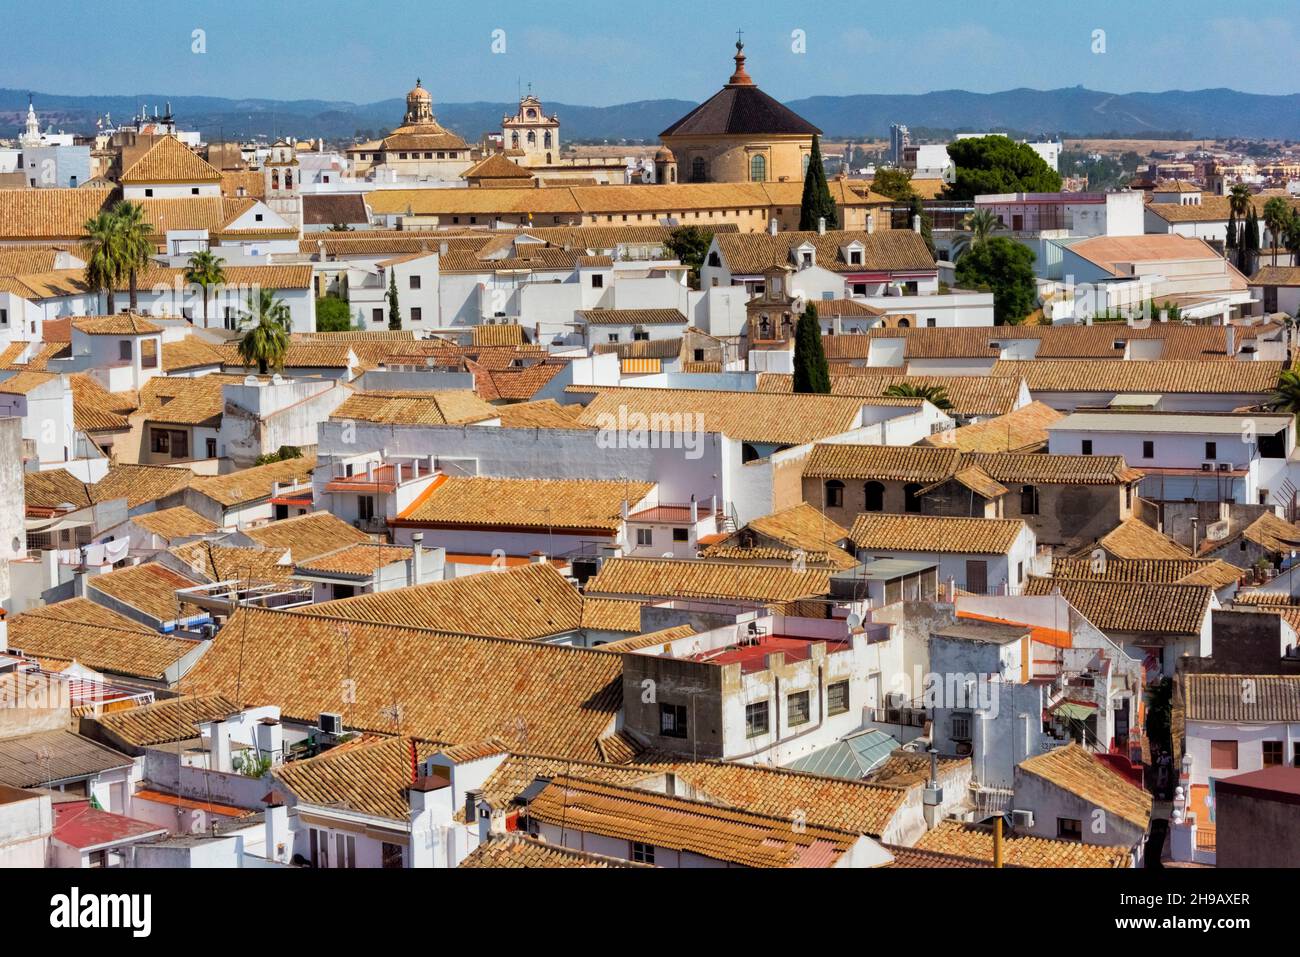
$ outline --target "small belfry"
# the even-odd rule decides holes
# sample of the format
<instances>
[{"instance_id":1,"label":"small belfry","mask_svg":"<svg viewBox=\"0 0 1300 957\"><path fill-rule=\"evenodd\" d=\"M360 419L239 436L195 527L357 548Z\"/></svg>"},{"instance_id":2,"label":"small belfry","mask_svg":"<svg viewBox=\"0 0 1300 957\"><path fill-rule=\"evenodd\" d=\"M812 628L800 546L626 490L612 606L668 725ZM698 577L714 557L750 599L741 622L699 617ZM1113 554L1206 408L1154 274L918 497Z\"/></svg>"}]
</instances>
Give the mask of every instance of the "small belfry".
<instances>
[{"instance_id":1,"label":"small belfry","mask_svg":"<svg viewBox=\"0 0 1300 957\"><path fill-rule=\"evenodd\" d=\"M432 123L436 123L432 109L432 97L428 90L422 87L421 79L417 77L416 86L408 92L406 99L407 108L403 121L403 125L412 125Z\"/></svg>"},{"instance_id":2,"label":"small belfry","mask_svg":"<svg viewBox=\"0 0 1300 957\"><path fill-rule=\"evenodd\" d=\"M541 102L531 91L521 97L517 113L513 116L504 116L502 122L503 143L508 154L523 166L551 165L560 154L559 130L560 124L557 114L547 115Z\"/></svg>"}]
</instances>

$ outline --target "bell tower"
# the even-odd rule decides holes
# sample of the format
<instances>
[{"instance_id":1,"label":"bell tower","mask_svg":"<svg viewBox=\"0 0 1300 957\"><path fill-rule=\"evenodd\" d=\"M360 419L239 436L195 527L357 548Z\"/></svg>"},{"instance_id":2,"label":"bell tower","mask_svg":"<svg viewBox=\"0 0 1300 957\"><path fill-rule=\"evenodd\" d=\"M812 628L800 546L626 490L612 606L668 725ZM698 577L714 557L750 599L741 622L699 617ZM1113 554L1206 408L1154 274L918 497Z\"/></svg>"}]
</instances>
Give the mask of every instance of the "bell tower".
<instances>
[{"instance_id":1,"label":"bell tower","mask_svg":"<svg viewBox=\"0 0 1300 957\"><path fill-rule=\"evenodd\" d=\"M270 153L263 165L264 189L265 201L268 207L292 226L300 230L303 222L302 201L300 186L300 166L294 146L286 140L280 139L272 147Z\"/></svg>"}]
</instances>

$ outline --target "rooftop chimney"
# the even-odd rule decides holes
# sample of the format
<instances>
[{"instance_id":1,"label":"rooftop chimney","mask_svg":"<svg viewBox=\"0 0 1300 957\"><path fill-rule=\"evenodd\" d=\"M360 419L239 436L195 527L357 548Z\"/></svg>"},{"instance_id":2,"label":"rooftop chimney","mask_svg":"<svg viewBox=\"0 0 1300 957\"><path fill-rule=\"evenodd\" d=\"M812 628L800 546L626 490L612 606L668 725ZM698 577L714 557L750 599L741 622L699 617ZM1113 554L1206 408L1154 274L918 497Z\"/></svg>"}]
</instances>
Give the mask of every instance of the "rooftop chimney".
<instances>
[{"instance_id":1,"label":"rooftop chimney","mask_svg":"<svg viewBox=\"0 0 1300 957\"><path fill-rule=\"evenodd\" d=\"M776 236L778 232L778 220L774 217L769 220L768 233L772 236Z\"/></svg>"},{"instance_id":2,"label":"rooftop chimney","mask_svg":"<svg viewBox=\"0 0 1300 957\"><path fill-rule=\"evenodd\" d=\"M874 231L874 215L869 212L866 215L866 232L871 235Z\"/></svg>"},{"instance_id":3,"label":"rooftop chimney","mask_svg":"<svg viewBox=\"0 0 1300 957\"><path fill-rule=\"evenodd\" d=\"M918 234L922 232L922 220L920 214L912 216L912 230Z\"/></svg>"},{"instance_id":4,"label":"rooftop chimney","mask_svg":"<svg viewBox=\"0 0 1300 957\"><path fill-rule=\"evenodd\" d=\"M818 235L825 235L826 229L826 221L825 217L818 217L817 229Z\"/></svg>"},{"instance_id":5,"label":"rooftop chimney","mask_svg":"<svg viewBox=\"0 0 1300 957\"><path fill-rule=\"evenodd\" d=\"M1229 323L1226 328L1226 355L1231 358L1235 355L1235 327Z\"/></svg>"},{"instance_id":6,"label":"rooftop chimney","mask_svg":"<svg viewBox=\"0 0 1300 957\"><path fill-rule=\"evenodd\" d=\"M411 576L410 585L418 584L422 581L423 549L422 543L424 536L422 532L417 532L412 535L412 543Z\"/></svg>"},{"instance_id":7,"label":"rooftop chimney","mask_svg":"<svg viewBox=\"0 0 1300 957\"><path fill-rule=\"evenodd\" d=\"M933 829L938 823L939 808L943 800L943 791L938 782L938 750L931 746L928 750L930 761L930 767L929 778L923 792L923 813L926 823L927 829Z\"/></svg>"},{"instance_id":8,"label":"rooftop chimney","mask_svg":"<svg viewBox=\"0 0 1300 957\"><path fill-rule=\"evenodd\" d=\"M209 742L209 752L208 770L219 772L230 772L232 767L229 730L225 725L224 719L218 718L207 723Z\"/></svg>"}]
</instances>

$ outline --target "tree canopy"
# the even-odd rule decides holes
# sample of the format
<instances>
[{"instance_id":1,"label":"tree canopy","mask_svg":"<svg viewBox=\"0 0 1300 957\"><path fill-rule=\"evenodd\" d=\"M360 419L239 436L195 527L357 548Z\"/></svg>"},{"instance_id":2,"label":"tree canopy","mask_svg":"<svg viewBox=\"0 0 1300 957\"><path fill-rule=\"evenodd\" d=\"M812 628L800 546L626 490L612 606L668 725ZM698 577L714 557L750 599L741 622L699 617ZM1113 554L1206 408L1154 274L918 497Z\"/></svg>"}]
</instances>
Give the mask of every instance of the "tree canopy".
<instances>
[{"instance_id":1,"label":"tree canopy","mask_svg":"<svg viewBox=\"0 0 1300 957\"><path fill-rule=\"evenodd\" d=\"M835 204L830 194L819 145L819 138L814 134L810 159L803 187L799 228L806 231L817 229L821 219L825 219L826 229L838 229L838 216Z\"/></svg>"},{"instance_id":2,"label":"tree canopy","mask_svg":"<svg viewBox=\"0 0 1300 957\"><path fill-rule=\"evenodd\" d=\"M995 321L998 324L1018 324L1035 308L1037 296L1033 264L1036 256L1029 248L1006 238L994 236L969 249L957 262L955 278L958 286L993 292Z\"/></svg>"},{"instance_id":3,"label":"tree canopy","mask_svg":"<svg viewBox=\"0 0 1300 957\"><path fill-rule=\"evenodd\" d=\"M689 278L692 288L699 288L699 271L712 241L713 232L694 225L676 227L664 242L664 249L690 268Z\"/></svg>"},{"instance_id":4,"label":"tree canopy","mask_svg":"<svg viewBox=\"0 0 1300 957\"><path fill-rule=\"evenodd\" d=\"M349 304L344 300L334 296L326 296L316 300L316 329L320 332L336 332L349 331L353 325Z\"/></svg>"},{"instance_id":5,"label":"tree canopy","mask_svg":"<svg viewBox=\"0 0 1300 957\"><path fill-rule=\"evenodd\" d=\"M1030 146L1000 135L991 135L957 140L948 145L948 154L955 168L954 181L945 188L944 197L951 199L972 199L978 195L1021 192L1056 192L1062 188L1062 178Z\"/></svg>"},{"instance_id":6,"label":"tree canopy","mask_svg":"<svg viewBox=\"0 0 1300 957\"><path fill-rule=\"evenodd\" d=\"M793 372L793 392L830 394L831 389L829 370L822 342L820 322L815 304L809 302L797 323Z\"/></svg>"},{"instance_id":7,"label":"tree canopy","mask_svg":"<svg viewBox=\"0 0 1300 957\"><path fill-rule=\"evenodd\" d=\"M898 200L909 200L915 194L911 184L912 172L907 170L892 168L878 168L869 188L874 192Z\"/></svg>"}]
</instances>

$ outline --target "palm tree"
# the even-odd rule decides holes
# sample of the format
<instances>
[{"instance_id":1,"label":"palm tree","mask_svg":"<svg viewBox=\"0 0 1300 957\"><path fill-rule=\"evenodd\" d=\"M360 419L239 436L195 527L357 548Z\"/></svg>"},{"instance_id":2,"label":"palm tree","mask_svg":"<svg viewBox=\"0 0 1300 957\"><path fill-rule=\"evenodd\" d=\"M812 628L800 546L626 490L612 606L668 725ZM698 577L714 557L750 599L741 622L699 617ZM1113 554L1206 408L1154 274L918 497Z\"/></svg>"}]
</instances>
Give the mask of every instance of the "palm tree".
<instances>
[{"instance_id":1,"label":"palm tree","mask_svg":"<svg viewBox=\"0 0 1300 957\"><path fill-rule=\"evenodd\" d=\"M963 220L963 227L971 232L972 236L970 244L971 248L979 245L988 239L994 231L1004 228L1000 218L989 209L979 209L967 215Z\"/></svg>"},{"instance_id":2,"label":"palm tree","mask_svg":"<svg viewBox=\"0 0 1300 957\"><path fill-rule=\"evenodd\" d=\"M925 386L911 383L898 383L888 387L883 391L882 395L890 397L919 398L927 400L939 410L951 410L953 406L944 387L940 385Z\"/></svg>"},{"instance_id":3,"label":"palm tree","mask_svg":"<svg viewBox=\"0 0 1300 957\"><path fill-rule=\"evenodd\" d=\"M197 285L203 290L203 326L208 327L208 312L209 288L226 282L223 268L225 261L208 250L201 250L190 254L184 274L187 283Z\"/></svg>"},{"instance_id":4,"label":"palm tree","mask_svg":"<svg viewBox=\"0 0 1300 957\"><path fill-rule=\"evenodd\" d=\"M83 244L83 257L86 262L84 277L87 284L92 288L105 291L107 302L107 314L115 314L115 290L125 271L121 254L117 219L109 212L101 212L82 225L86 238Z\"/></svg>"},{"instance_id":5,"label":"palm tree","mask_svg":"<svg viewBox=\"0 0 1300 957\"><path fill-rule=\"evenodd\" d=\"M117 222L122 260L129 283L129 308L132 313L138 311L137 274L148 266L157 249L152 241L153 229L145 218L145 208L140 204L122 201L115 206L112 213Z\"/></svg>"},{"instance_id":6,"label":"palm tree","mask_svg":"<svg viewBox=\"0 0 1300 957\"><path fill-rule=\"evenodd\" d=\"M1283 227L1283 245L1292 256L1293 265L1300 265L1300 209L1293 209L1286 223Z\"/></svg>"},{"instance_id":7,"label":"palm tree","mask_svg":"<svg viewBox=\"0 0 1300 957\"><path fill-rule=\"evenodd\" d=\"M260 374L265 375L270 368L281 369L289 347L291 323L289 309L283 301L275 297L273 289L259 288L249 293L246 308L246 314L241 323L243 334L238 343L238 354L246 367L256 365Z\"/></svg>"},{"instance_id":8,"label":"palm tree","mask_svg":"<svg viewBox=\"0 0 1300 957\"><path fill-rule=\"evenodd\" d=\"M1237 219L1243 219L1251 205L1251 193L1248 186L1244 184L1235 184L1229 192L1229 203L1231 212Z\"/></svg>"},{"instance_id":9,"label":"palm tree","mask_svg":"<svg viewBox=\"0 0 1300 957\"><path fill-rule=\"evenodd\" d=\"M1291 217L1291 206L1284 197L1274 196L1265 203L1263 210L1264 223L1270 234L1273 259L1273 265L1277 266L1277 250L1282 241L1282 231L1289 222Z\"/></svg>"},{"instance_id":10,"label":"palm tree","mask_svg":"<svg viewBox=\"0 0 1300 957\"><path fill-rule=\"evenodd\" d=\"M1278 383L1273 392L1267 405L1272 411L1288 412L1294 415L1300 416L1300 371L1294 370L1285 370L1280 374Z\"/></svg>"}]
</instances>

